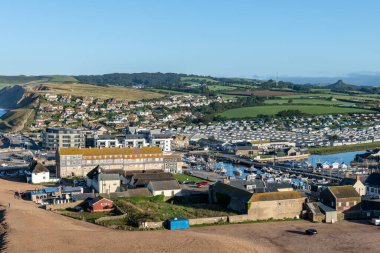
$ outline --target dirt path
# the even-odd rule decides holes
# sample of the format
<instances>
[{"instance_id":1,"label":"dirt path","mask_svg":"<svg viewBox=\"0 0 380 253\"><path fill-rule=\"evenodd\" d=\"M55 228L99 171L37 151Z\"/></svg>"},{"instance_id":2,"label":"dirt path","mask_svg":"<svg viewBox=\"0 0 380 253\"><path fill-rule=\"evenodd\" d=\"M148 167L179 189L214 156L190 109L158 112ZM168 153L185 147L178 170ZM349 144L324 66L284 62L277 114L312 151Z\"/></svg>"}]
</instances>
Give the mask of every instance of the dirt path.
<instances>
[{"instance_id":1,"label":"dirt path","mask_svg":"<svg viewBox=\"0 0 380 253\"><path fill-rule=\"evenodd\" d=\"M10 203L11 207L6 211L5 222L9 225L6 239L5 252L94 252L100 250L110 252L298 252L321 252L322 247L324 252L375 252L380 246L380 232L377 227L355 223L344 222L332 225L320 224L314 224L304 221L216 226L192 228L186 231L149 231L133 232L112 230L66 217L37 208L34 203L13 198L14 191L21 191L35 188L31 185L7 181L0 179L0 201L5 207ZM309 227L316 227L321 233L314 237L309 237L299 232Z\"/></svg>"}]
</instances>

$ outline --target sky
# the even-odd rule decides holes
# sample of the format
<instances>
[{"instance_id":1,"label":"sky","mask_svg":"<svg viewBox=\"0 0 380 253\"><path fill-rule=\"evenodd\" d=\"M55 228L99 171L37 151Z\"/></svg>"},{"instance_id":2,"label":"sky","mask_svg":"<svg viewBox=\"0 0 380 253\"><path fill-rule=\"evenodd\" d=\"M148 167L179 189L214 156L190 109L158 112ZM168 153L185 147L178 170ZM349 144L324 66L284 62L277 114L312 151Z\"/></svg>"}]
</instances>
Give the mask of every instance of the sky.
<instances>
[{"instance_id":1,"label":"sky","mask_svg":"<svg viewBox=\"0 0 380 253\"><path fill-rule=\"evenodd\" d=\"M380 73L380 1L330 0L307 1L301 0L171 0L0 0L0 74L5 75L90 74L146 72L169 72L219 76L242 77L274 77L277 73L282 76L335 76L365 73Z\"/></svg>"}]
</instances>

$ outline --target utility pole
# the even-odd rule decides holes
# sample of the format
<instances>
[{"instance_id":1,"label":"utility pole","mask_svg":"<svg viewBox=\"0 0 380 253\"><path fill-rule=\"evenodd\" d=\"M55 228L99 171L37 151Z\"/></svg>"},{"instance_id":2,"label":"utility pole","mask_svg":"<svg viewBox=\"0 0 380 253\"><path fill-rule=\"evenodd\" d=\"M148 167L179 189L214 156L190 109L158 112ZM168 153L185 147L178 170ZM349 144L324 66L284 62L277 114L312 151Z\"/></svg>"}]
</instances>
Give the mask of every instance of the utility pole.
<instances>
[{"instance_id":1,"label":"utility pole","mask_svg":"<svg viewBox=\"0 0 380 253\"><path fill-rule=\"evenodd\" d=\"M278 72L276 72L276 89L278 86Z\"/></svg>"}]
</instances>

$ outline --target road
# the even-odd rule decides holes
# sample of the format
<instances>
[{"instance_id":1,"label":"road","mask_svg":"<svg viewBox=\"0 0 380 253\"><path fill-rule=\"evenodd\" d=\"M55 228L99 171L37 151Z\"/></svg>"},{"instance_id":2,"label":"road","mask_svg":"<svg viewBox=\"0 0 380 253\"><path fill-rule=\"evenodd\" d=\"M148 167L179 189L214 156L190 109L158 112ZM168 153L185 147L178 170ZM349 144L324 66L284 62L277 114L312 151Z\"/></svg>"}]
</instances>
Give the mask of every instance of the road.
<instances>
[{"instance_id":1,"label":"road","mask_svg":"<svg viewBox=\"0 0 380 253\"><path fill-rule=\"evenodd\" d=\"M275 252L294 253L307 252L330 252L334 253L349 252L377 252L380 247L379 228L371 225L354 222L342 222L331 225L327 224L316 224L305 221L279 222L274 222L251 224L241 224L192 228L185 231L170 231L164 230L135 232L114 230L66 217L38 208L34 203L13 198L14 191L19 190L33 189L37 187L23 183L11 182L0 179L0 203L6 209L10 203L10 208L6 211L4 220L0 222L8 224L7 233L1 244L6 252L10 253L27 252L49 253L54 252L82 252L80 253L103 251L116 253L121 252L162 252L173 253L202 252L215 253L225 252L248 253L253 252L258 253ZM315 236L306 236L303 231L308 228L316 228L319 234Z\"/></svg>"}]
</instances>

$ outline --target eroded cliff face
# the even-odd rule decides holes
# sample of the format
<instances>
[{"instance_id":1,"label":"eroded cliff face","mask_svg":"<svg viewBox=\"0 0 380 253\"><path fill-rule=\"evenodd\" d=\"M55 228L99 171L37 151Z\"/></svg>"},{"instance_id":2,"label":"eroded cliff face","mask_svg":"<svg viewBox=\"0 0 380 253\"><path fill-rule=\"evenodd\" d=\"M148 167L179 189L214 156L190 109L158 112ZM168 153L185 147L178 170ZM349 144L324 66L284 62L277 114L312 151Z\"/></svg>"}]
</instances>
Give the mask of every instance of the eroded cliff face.
<instances>
[{"instance_id":1,"label":"eroded cliff face","mask_svg":"<svg viewBox=\"0 0 380 253\"><path fill-rule=\"evenodd\" d=\"M0 108L7 109L15 109L19 108L26 107L32 103L36 98L36 94L29 92L23 87L19 85L14 85L16 86L9 87L3 88L5 89L0 90Z\"/></svg>"}]
</instances>

